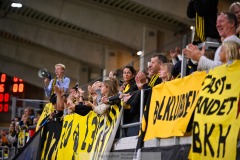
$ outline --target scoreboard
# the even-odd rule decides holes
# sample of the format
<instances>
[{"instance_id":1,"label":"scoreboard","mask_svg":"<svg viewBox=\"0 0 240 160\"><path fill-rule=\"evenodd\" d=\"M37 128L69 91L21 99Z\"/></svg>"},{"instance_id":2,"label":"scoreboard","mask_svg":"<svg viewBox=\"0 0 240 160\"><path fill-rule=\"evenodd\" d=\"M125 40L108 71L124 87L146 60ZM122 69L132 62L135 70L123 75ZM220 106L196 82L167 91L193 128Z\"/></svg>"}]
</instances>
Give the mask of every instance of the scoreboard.
<instances>
[{"instance_id":1,"label":"scoreboard","mask_svg":"<svg viewBox=\"0 0 240 160\"><path fill-rule=\"evenodd\" d=\"M7 112L9 111L9 107L10 101L11 96L18 96L22 94L23 94L24 90L24 84L23 80L19 78L14 76L15 77L8 76L8 75L4 73L0 73L0 113L3 112Z\"/></svg>"}]
</instances>

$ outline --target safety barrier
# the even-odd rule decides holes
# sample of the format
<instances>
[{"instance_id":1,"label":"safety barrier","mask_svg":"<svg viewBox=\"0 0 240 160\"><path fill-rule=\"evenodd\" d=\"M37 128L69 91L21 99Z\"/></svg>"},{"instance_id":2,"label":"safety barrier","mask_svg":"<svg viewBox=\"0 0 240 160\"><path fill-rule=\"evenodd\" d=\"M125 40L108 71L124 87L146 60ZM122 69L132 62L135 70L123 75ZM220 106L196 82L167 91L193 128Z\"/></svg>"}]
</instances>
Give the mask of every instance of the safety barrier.
<instances>
[{"instance_id":1,"label":"safety barrier","mask_svg":"<svg viewBox=\"0 0 240 160\"><path fill-rule=\"evenodd\" d=\"M12 100L12 119L16 117L16 114L19 118L22 115L26 106L31 106L31 104L35 104L35 107L33 107L35 113L35 115L37 111L41 109L39 108L40 104L45 104L49 102L48 100L44 100L26 99L19 99L15 97L13 97ZM35 130L36 126L30 126L26 129L27 128L21 130L18 135L17 142L17 148L16 153L24 147L25 145L33 135L35 132ZM16 107L17 101L21 101L23 104L23 106L21 107Z\"/></svg>"},{"instance_id":2,"label":"safety barrier","mask_svg":"<svg viewBox=\"0 0 240 160\"><path fill-rule=\"evenodd\" d=\"M0 160L8 160L9 158L9 160L13 158L14 157L16 152L14 147L2 146L0 146Z\"/></svg>"}]
</instances>

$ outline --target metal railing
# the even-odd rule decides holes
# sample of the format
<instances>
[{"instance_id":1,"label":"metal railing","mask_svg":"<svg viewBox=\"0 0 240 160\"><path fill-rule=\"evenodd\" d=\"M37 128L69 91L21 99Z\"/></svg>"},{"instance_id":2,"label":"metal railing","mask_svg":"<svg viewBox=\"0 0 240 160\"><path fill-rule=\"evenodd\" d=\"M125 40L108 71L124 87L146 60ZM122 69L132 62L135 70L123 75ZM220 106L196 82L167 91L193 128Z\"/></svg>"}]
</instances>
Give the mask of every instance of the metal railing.
<instances>
[{"instance_id":1,"label":"metal railing","mask_svg":"<svg viewBox=\"0 0 240 160\"><path fill-rule=\"evenodd\" d=\"M25 107L28 106L33 106L30 104L26 104L29 103L36 103L40 105L41 104L45 104L49 102L49 100L44 100L28 99L19 99L15 97L12 97L12 108L11 119L14 119L17 115L19 116L21 115L21 111L24 110ZM20 109L17 105L17 101L19 101L23 102L23 106L20 107ZM37 107L33 107L34 111L40 110L39 107L39 106Z\"/></svg>"},{"instance_id":2,"label":"metal railing","mask_svg":"<svg viewBox=\"0 0 240 160\"><path fill-rule=\"evenodd\" d=\"M5 146L0 146L0 158L1 160L8 159L9 153L9 147Z\"/></svg>"},{"instance_id":3,"label":"metal railing","mask_svg":"<svg viewBox=\"0 0 240 160\"><path fill-rule=\"evenodd\" d=\"M128 124L123 124L124 115L124 111L123 113L121 121L120 130L120 138L124 137L123 136L123 129L131 127L140 126L142 122L142 117L144 106L144 94L145 90L142 89L141 91L140 108L140 118L139 122L132 123ZM183 53L182 54L183 59L182 62L182 66L184 67L181 67L181 77L187 76L186 75L186 71L187 61ZM184 35L182 41L182 48L183 48L187 45L187 41L188 41L187 35ZM178 141L179 141L177 137L175 137L176 145Z\"/></svg>"},{"instance_id":4,"label":"metal railing","mask_svg":"<svg viewBox=\"0 0 240 160\"><path fill-rule=\"evenodd\" d=\"M0 146L0 160L5 160L12 159L14 157L16 152L15 153L15 148L13 147L4 146Z\"/></svg>"},{"instance_id":5,"label":"metal railing","mask_svg":"<svg viewBox=\"0 0 240 160\"><path fill-rule=\"evenodd\" d=\"M124 111L121 118L120 129L120 138L124 137L123 136L123 130L127 128L138 126L140 126L142 122L142 118L144 106L144 94L145 90L143 88L141 91L141 95L140 110L140 118L139 122L136 122L127 124L123 124L124 115Z\"/></svg>"}]
</instances>

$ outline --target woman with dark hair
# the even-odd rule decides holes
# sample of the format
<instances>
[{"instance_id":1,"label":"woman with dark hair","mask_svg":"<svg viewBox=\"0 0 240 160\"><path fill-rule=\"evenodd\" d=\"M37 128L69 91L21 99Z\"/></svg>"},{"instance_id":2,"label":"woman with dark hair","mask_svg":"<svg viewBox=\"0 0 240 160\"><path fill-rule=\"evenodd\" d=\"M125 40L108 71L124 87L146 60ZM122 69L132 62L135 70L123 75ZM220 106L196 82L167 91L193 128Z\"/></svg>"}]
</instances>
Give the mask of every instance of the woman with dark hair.
<instances>
[{"instance_id":1,"label":"woman with dark hair","mask_svg":"<svg viewBox=\"0 0 240 160\"><path fill-rule=\"evenodd\" d=\"M130 106L130 105L125 103L130 97L130 96L133 92L138 90L135 79L136 71L133 66L125 66L123 69L123 81L124 81L123 85L123 89L122 93L124 93L120 95L120 97L122 100L122 102L121 103L124 108L124 124L132 123L140 121L139 120L139 111L136 111L136 108L139 108L139 106ZM137 135L139 130L139 126L135 127L131 127L127 129L124 132L126 137L127 136L132 136Z\"/></svg>"},{"instance_id":2,"label":"woman with dark hair","mask_svg":"<svg viewBox=\"0 0 240 160\"><path fill-rule=\"evenodd\" d=\"M128 93L138 90L138 88L135 81L136 70L131 66L125 66L123 70L123 93Z\"/></svg>"}]
</instances>

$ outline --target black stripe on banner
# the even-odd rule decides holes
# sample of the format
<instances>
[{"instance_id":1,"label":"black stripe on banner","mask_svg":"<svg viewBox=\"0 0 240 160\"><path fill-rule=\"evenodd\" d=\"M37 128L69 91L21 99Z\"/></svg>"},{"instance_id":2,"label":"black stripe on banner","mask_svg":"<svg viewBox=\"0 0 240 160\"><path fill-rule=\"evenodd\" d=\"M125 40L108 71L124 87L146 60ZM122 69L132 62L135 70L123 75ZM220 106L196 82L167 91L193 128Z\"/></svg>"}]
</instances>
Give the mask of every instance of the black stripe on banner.
<instances>
[{"instance_id":1,"label":"black stripe on banner","mask_svg":"<svg viewBox=\"0 0 240 160\"><path fill-rule=\"evenodd\" d=\"M111 108L110 113L111 111L115 118L117 113L116 111L112 106L112 110Z\"/></svg>"},{"instance_id":2,"label":"black stripe on banner","mask_svg":"<svg viewBox=\"0 0 240 160\"><path fill-rule=\"evenodd\" d=\"M111 124L112 122L114 118L115 117L112 118L110 114L110 112L107 116L107 119Z\"/></svg>"},{"instance_id":3,"label":"black stripe on banner","mask_svg":"<svg viewBox=\"0 0 240 160\"><path fill-rule=\"evenodd\" d=\"M87 128L86 129L85 136L83 137L85 137L81 146L81 150L84 150L86 146L86 140L88 133L89 130L88 126L89 116L87 116L86 124Z\"/></svg>"}]
</instances>

